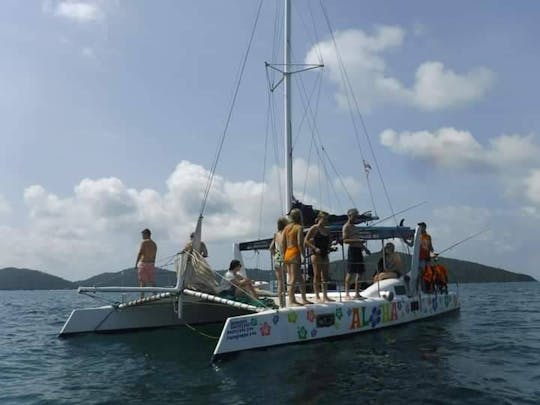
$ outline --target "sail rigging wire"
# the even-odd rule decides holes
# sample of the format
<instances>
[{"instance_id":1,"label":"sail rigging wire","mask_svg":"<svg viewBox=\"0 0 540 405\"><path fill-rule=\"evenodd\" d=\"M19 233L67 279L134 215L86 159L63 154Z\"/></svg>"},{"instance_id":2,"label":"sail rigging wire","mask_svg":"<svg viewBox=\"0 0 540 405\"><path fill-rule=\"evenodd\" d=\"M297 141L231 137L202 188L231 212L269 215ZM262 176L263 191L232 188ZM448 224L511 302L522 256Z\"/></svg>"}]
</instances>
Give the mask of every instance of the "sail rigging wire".
<instances>
[{"instance_id":1,"label":"sail rigging wire","mask_svg":"<svg viewBox=\"0 0 540 405\"><path fill-rule=\"evenodd\" d=\"M394 213L391 215L381 219L371 224L374 226L381 223L398 215L405 212L418 207L428 202L426 201L422 201L399 211Z\"/></svg>"},{"instance_id":2,"label":"sail rigging wire","mask_svg":"<svg viewBox=\"0 0 540 405\"><path fill-rule=\"evenodd\" d=\"M335 37L333 28L330 22L326 8L320 0L320 5L332 40L338 61L339 70L343 80L347 85L345 88L345 93L353 127L357 143L361 157L364 162L366 161L360 142L358 135L358 129L355 118L353 114L353 106L351 103L351 98L353 98L357 110L359 109L352 87L340 53ZM386 196L388 194L377 162L375 156L373 155ZM376 215L377 210L372 196L373 209ZM367 138L367 130L364 124L363 127ZM369 179L366 172L366 182L369 183ZM368 185L372 197L371 188L368 183ZM390 203L392 213L393 209ZM357 113L361 116L359 112Z\"/></svg>"},{"instance_id":3,"label":"sail rigging wire","mask_svg":"<svg viewBox=\"0 0 540 405\"><path fill-rule=\"evenodd\" d=\"M490 229L488 228L487 228L483 230L475 233L469 236L454 243L453 244L437 253L437 255L440 255L445 252L450 250L459 245L475 237L488 231Z\"/></svg>"},{"instance_id":4,"label":"sail rigging wire","mask_svg":"<svg viewBox=\"0 0 540 405\"><path fill-rule=\"evenodd\" d=\"M200 210L200 216L203 216L206 206L207 201L213 182L216 173L217 167L223 146L228 130L234 108L239 91L241 83L253 41L261 12L263 0L260 0L250 36L247 48L243 57L237 81L231 102L224 129L216 151L214 159L204 192Z\"/></svg>"},{"instance_id":5,"label":"sail rigging wire","mask_svg":"<svg viewBox=\"0 0 540 405\"><path fill-rule=\"evenodd\" d=\"M395 216L394 211L384 179L382 175L382 172L374 151L365 122L359 108L358 102L350 82L349 76L345 67L335 38L334 31L330 22L327 11L321 0L319 1L335 48L341 73L345 79L345 83L347 84L347 99L349 104L349 92L354 103L355 109L363 129L364 135L366 139L380 180L382 185L386 200L394 219L395 224L397 225L397 219ZM353 118L353 124L356 130L355 120ZM350 111L352 115L353 110L350 105Z\"/></svg>"},{"instance_id":6,"label":"sail rigging wire","mask_svg":"<svg viewBox=\"0 0 540 405\"><path fill-rule=\"evenodd\" d=\"M263 161L262 178L262 188L260 198L259 210L258 227L258 239L261 239L263 215L264 200L266 184L266 171L268 148L271 120L270 113L268 113L267 117L266 126L264 146ZM259 263L260 255L257 255L257 258L255 267L259 269ZM271 100L269 97L268 104L268 112L270 112L271 107Z\"/></svg>"},{"instance_id":7,"label":"sail rigging wire","mask_svg":"<svg viewBox=\"0 0 540 405\"><path fill-rule=\"evenodd\" d=\"M311 127L312 135L315 139L319 146L316 149L318 155L321 161L325 160L320 156L319 149L324 153L324 155L334 171L338 179L351 203L355 206L354 200L348 191L340 175L327 152L321 140L321 138L315 118L316 114L312 109L309 100L303 81L300 76L300 80L296 81L298 87L301 100L303 102L306 104L306 112L310 114L311 120L306 120ZM328 180L331 178L325 166L324 167ZM319 90L318 96L320 99L320 85ZM337 194L334 188L334 190L335 196ZM322 78L322 75L318 76ZM333 188L332 184L330 183L332 187ZM318 100L317 105L318 107Z\"/></svg>"},{"instance_id":8,"label":"sail rigging wire","mask_svg":"<svg viewBox=\"0 0 540 405\"><path fill-rule=\"evenodd\" d=\"M320 161L324 163L324 159L320 156L319 147L324 153L324 155L332 167L337 177L353 206L355 206L354 200L348 191L340 175L323 145L315 118L316 114L311 107L310 99L313 97L307 95L307 91L301 77L295 82L299 91L301 101L305 104L305 115L310 117L311 119L306 120L311 128L312 138L315 139L319 146L315 148ZM318 86L317 101L316 103L318 109L318 102L319 104L322 79L322 72L317 80ZM323 165L327 178L331 178L325 166ZM336 190L330 182L330 186L331 186L335 195L337 195ZM307 181L307 174L306 176L306 183Z\"/></svg>"}]
</instances>

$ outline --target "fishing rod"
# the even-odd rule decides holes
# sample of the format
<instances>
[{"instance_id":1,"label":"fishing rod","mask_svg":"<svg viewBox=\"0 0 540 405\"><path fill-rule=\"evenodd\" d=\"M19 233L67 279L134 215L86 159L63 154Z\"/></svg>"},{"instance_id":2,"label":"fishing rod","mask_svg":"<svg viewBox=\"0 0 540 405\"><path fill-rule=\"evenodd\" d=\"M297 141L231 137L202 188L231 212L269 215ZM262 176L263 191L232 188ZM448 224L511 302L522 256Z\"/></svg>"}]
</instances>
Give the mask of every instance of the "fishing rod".
<instances>
[{"instance_id":1,"label":"fishing rod","mask_svg":"<svg viewBox=\"0 0 540 405\"><path fill-rule=\"evenodd\" d=\"M422 202L415 204L409 207L395 213L378 221L373 223L372 226L374 226L376 225L400 214L427 203L427 201L422 201Z\"/></svg>"},{"instance_id":2,"label":"fishing rod","mask_svg":"<svg viewBox=\"0 0 540 405\"><path fill-rule=\"evenodd\" d=\"M481 231L473 234L455 243L441 251L436 254L439 255L457 246L462 243L475 237L489 230L490 229L485 229Z\"/></svg>"}]
</instances>

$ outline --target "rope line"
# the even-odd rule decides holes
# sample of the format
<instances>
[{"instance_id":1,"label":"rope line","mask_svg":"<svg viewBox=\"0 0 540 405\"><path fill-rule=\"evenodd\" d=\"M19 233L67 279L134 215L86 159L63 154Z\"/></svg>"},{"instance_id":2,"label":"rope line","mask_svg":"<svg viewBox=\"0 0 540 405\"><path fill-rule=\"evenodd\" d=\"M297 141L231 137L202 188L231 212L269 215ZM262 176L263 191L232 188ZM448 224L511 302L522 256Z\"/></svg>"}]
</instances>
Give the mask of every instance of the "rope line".
<instances>
[{"instance_id":1,"label":"rope line","mask_svg":"<svg viewBox=\"0 0 540 405\"><path fill-rule=\"evenodd\" d=\"M260 0L247 48L242 61L238 79L231 102L224 129L216 151L215 156L206 186L204 192L200 210L200 215L202 216L205 210L210 190L211 189L216 172L218 163L231 120L233 111L235 106L241 83L255 34L256 28L258 23L263 2L264 1Z\"/></svg>"}]
</instances>

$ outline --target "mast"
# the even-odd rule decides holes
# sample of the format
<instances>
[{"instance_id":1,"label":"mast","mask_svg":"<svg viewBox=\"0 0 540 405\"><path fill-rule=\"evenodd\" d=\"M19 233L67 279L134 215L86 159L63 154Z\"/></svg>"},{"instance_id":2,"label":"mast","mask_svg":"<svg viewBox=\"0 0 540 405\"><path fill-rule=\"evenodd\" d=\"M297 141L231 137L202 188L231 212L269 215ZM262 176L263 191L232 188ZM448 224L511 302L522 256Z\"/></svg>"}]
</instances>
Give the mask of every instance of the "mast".
<instances>
[{"instance_id":1,"label":"mast","mask_svg":"<svg viewBox=\"0 0 540 405\"><path fill-rule=\"evenodd\" d=\"M290 0L285 0L284 9L284 67L284 109L285 143L285 169L286 175L285 206L287 214L292 208L293 191L292 162L292 134L291 111L291 95L290 72L290 60L291 50L290 46L291 26L291 9Z\"/></svg>"}]
</instances>

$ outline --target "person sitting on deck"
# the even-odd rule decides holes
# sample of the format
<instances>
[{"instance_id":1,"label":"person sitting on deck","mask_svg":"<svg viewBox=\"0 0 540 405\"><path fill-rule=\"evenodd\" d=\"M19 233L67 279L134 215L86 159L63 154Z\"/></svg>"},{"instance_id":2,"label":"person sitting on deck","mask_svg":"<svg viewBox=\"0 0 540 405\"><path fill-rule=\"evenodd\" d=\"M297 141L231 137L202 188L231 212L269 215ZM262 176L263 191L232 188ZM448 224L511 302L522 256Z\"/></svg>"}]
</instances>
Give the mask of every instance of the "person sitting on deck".
<instances>
[{"instance_id":1,"label":"person sitting on deck","mask_svg":"<svg viewBox=\"0 0 540 405\"><path fill-rule=\"evenodd\" d=\"M258 301L258 297L252 282L250 279L246 278L239 274L239 272L242 266L239 260L233 259L230 263L229 269L222 278L220 286L223 292L228 292L236 297L239 297L243 295L248 296Z\"/></svg>"},{"instance_id":2,"label":"person sitting on deck","mask_svg":"<svg viewBox=\"0 0 540 405\"><path fill-rule=\"evenodd\" d=\"M401 258L399 254L395 252L395 247L393 243L389 242L384 246L384 260L382 256L378 263L378 273L374 276L373 281L375 282L390 278L397 278L401 277L403 266Z\"/></svg>"}]
</instances>

